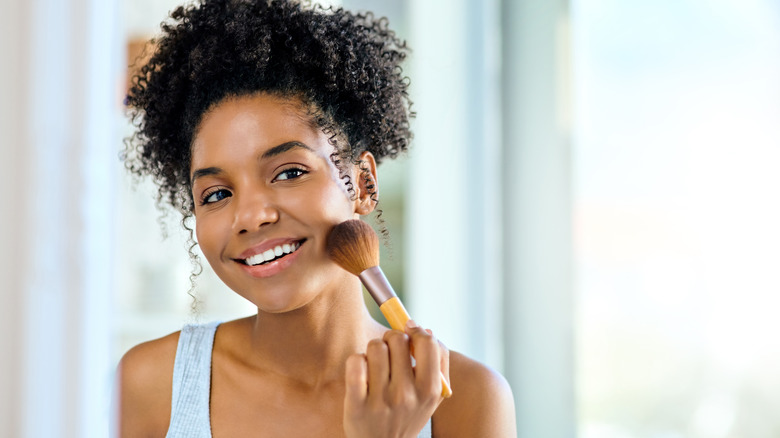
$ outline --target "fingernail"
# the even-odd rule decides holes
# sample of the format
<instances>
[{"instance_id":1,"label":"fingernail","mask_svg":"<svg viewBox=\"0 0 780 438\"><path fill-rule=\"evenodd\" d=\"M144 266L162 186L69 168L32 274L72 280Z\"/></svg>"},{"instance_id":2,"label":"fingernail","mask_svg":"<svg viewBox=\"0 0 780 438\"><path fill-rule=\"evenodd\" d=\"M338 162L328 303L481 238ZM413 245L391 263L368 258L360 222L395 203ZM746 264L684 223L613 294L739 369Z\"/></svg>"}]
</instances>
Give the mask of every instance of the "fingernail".
<instances>
[{"instance_id":1,"label":"fingernail","mask_svg":"<svg viewBox=\"0 0 780 438\"><path fill-rule=\"evenodd\" d=\"M433 333L431 329L425 329L425 330L429 335L433 336Z\"/></svg>"},{"instance_id":2,"label":"fingernail","mask_svg":"<svg viewBox=\"0 0 780 438\"><path fill-rule=\"evenodd\" d=\"M418 327L417 323L411 319L406 322L406 328L411 329L416 328Z\"/></svg>"}]
</instances>

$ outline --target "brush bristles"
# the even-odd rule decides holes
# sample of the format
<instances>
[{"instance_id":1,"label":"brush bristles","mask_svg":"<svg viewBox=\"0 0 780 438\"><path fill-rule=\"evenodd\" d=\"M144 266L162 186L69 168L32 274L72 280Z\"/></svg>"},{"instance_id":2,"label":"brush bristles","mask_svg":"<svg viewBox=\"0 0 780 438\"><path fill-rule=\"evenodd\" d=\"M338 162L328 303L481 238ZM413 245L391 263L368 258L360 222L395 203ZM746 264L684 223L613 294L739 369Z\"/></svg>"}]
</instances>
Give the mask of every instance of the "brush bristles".
<instances>
[{"instance_id":1,"label":"brush bristles","mask_svg":"<svg viewBox=\"0 0 780 438\"><path fill-rule=\"evenodd\" d=\"M342 222L334 227L327 240L327 251L331 258L343 268L354 275L358 275L365 270L379 265L379 243L378 238L371 226L360 220L355 219Z\"/></svg>"}]
</instances>

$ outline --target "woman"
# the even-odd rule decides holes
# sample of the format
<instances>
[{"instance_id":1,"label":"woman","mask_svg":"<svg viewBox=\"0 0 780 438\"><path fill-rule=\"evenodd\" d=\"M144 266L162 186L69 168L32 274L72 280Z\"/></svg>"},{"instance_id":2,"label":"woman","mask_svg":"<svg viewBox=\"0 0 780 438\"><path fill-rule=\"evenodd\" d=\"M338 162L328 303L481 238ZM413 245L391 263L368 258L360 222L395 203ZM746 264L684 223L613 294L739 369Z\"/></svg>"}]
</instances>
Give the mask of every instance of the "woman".
<instances>
[{"instance_id":1,"label":"woman","mask_svg":"<svg viewBox=\"0 0 780 438\"><path fill-rule=\"evenodd\" d=\"M122 437L270 436L435 437L516 436L511 391L500 374L441 345L430 332L410 322L404 332L388 330L371 318L364 306L360 281L334 263L325 252L325 241L333 225L371 213L377 207L377 163L406 149L410 140L407 83L399 68L408 50L382 20L345 11L304 7L291 1L206 0L172 12L173 23L164 24L154 55L134 79L127 101L139 130L126 148L126 166L138 175L151 175L159 185L159 197L181 211L185 219L194 216L197 241L214 272L233 290L257 306L256 316L224 323L185 327L182 331L132 348L120 362L120 433ZM440 373L450 380L454 396L442 400ZM417 364L409 359L413 347Z\"/></svg>"}]
</instances>

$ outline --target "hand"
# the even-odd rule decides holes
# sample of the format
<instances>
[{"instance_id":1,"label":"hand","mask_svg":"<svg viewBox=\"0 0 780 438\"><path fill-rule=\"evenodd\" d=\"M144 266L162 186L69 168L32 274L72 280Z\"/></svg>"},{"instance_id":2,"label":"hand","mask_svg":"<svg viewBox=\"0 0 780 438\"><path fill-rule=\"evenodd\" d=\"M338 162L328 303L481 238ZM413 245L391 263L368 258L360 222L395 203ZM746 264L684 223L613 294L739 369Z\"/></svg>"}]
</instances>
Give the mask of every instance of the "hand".
<instances>
[{"instance_id":1,"label":"hand","mask_svg":"<svg viewBox=\"0 0 780 438\"><path fill-rule=\"evenodd\" d=\"M440 372L449 380L449 352L430 332L409 321L404 333L394 330L387 331L381 339L370 340L365 354L357 354L349 357L346 364L346 392L344 406L344 426L346 435L351 438L376 437L401 438L416 437L425 425L443 399ZM411 356L413 348L417 364L412 367Z\"/></svg>"}]
</instances>

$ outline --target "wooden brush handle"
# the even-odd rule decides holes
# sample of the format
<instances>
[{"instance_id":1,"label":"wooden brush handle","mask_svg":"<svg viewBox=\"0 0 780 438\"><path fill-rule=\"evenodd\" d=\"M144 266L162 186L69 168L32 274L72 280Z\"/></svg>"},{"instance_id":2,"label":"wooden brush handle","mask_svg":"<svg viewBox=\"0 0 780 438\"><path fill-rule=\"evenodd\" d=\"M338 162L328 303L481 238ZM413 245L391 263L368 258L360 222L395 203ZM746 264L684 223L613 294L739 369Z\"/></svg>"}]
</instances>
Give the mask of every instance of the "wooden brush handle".
<instances>
[{"instance_id":1,"label":"wooden brush handle","mask_svg":"<svg viewBox=\"0 0 780 438\"><path fill-rule=\"evenodd\" d=\"M392 329L404 332L406 324L411 318L398 297L394 296L380 305L380 310L387 320ZM447 380L440 370L440 374L442 386L442 397L448 398L453 394ZM411 355L414 355L413 350Z\"/></svg>"}]
</instances>

